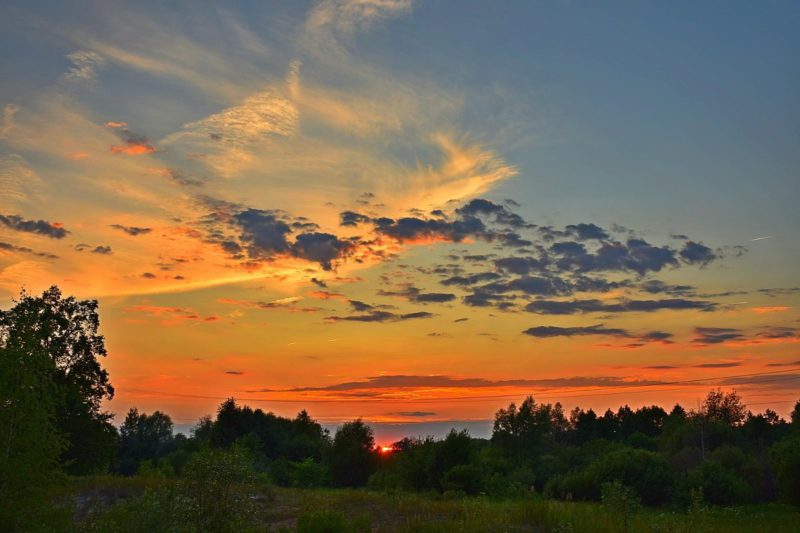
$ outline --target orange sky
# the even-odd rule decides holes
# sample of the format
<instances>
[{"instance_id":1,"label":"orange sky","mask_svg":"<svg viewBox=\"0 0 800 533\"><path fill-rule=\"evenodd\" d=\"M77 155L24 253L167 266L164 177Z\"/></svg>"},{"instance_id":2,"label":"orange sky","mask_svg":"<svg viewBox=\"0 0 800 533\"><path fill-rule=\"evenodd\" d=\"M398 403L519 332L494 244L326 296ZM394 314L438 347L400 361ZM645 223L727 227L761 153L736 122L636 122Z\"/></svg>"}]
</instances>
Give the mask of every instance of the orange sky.
<instances>
[{"instance_id":1,"label":"orange sky","mask_svg":"<svg viewBox=\"0 0 800 533\"><path fill-rule=\"evenodd\" d=\"M216 13L96 5L83 16L22 6L19 28L1 24L2 50L16 50L0 87L0 296L5 308L22 287L36 293L56 283L67 294L98 299L115 399L106 406L121 418L128 408L165 411L183 426L212 411L227 396L290 417L303 408L327 424L358 417L391 424L489 420L499 408L532 394L541 401L596 408L680 403L693 409L711 387L736 388L755 412L771 408L785 416L800 395L800 320L797 151L787 147L798 123L788 70L762 71L765 56L781 62L768 35L752 55L737 52L738 34L709 33L696 42L697 58L672 48L677 20L647 12L620 42L614 20L584 16L589 6L563 6L496 14L404 1L336 0L290 5L220 8ZM714 54L717 48L738 59L731 71ZM637 45L654 41L654 58L641 59ZM592 23L610 31L595 42ZM380 437L385 440L403 434L397 427Z\"/></svg>"}]
</instances>

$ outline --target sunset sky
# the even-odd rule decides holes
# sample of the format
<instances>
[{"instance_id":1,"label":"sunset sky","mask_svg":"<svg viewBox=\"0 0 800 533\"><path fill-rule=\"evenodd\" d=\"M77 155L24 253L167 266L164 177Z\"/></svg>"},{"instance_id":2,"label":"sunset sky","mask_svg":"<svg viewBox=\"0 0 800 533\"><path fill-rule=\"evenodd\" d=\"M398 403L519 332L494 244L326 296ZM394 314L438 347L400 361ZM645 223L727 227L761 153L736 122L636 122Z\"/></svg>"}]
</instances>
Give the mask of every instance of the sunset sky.
<instances>
[{"instance_id":1,"label":"sunset sky","mask_svg":"<svg viewBox=\"0 0 800 533\"><path fill-rule=\"evenodd\" d=\"M229 397L289 417L303 408L328 425L361 416L377 426L381 443L406 434L436 433L455 424L486 437L494 411L531 393L540 401L601 409L657 403L695 407L711 387L736 388L754 412L771 408L785 416L800 393L800 4L794 2L485 2L386 0L339 0L315 2L11 2L0 6L0 303L6 309L23 286L34 294L56 283L67 295L98 299L115 397L106 407L120 416L130 407L164 411L185 427Z\"/></svg>"}]
</instances>

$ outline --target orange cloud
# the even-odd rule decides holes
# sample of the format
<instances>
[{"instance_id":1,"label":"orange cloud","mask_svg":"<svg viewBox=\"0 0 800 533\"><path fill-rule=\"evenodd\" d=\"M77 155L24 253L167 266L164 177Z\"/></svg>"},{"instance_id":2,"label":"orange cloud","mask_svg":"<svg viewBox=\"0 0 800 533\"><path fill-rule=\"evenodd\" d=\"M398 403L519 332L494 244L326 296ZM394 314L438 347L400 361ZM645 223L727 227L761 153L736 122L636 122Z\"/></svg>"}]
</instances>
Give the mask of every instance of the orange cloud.
<instances>
[{"instance_id":1,"label":"orange cloud","mask_svg":"<svg viewBox=\"0 0 800 533\"><path fill-rule=\"evenodd\" d=\"M128 307L125 312L135 312L147 314L157 317L161 317L160 323L163 325L177 325L188 321L195 322L215 322L220 320L220 317L215 315L203 316L191 309L172 306L158 306L145 304Z\"/></svg>"},{"instance_id":2,"label":"orange cloud","mask_svg":"<svg viewBox=\"0 0 800 533\"><path fill-rule=\"evenodd\" d=\"M778 312L783 312L787 311L792 308L788 306L763 306L761 307L757 307L751 308L751 312L752 311L759 314L764 314Z\"/></svg>"},{"instance_id":3,"label":"orange cloud","mask_svg":"<svg viewBox=\"0 0 800 533\"><path fill-rule=\"evenodd\" d=\"M146 142L129 141L122 145L111 145L110 150L113 154L140 155L147 154L155 152L155 147Z\"/></svg>"},{"instance_id":4,"label":"orange cloud","mask_svg":"<svg viewBox=\"0 0 800 533\"><path fill-rule=\"evenodd\" d=\"M343 294L324 291L312 291L308 293L308 297L324 300L335 299L348 300Z\"/></svg>"}]
</instances>

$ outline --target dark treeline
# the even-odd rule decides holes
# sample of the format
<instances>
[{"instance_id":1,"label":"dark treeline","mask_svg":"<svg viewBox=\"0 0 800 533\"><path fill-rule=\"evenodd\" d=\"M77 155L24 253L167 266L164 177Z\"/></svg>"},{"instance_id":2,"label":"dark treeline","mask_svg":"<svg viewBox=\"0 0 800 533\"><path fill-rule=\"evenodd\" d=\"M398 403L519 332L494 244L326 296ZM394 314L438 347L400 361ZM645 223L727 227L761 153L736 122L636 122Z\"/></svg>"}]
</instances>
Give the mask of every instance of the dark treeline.
<instances>
[{"instance_id":1,"label":"dark treeline","mask_svg":"<svg viewBox=\"0 0 800 533\"><path fill-rule=\"evenodd\" d=\"M688 411L677 404L668 411L656 405L634 410L627 406L601 414L577 408L566 414L560 404L539 404L531 397L496 412L491 439L474 439L465 431L452 430L444 439L406 438L394 443L389 454L376 447L372 429L360 419L343 424L332 435L303 410L292 420L225 400L214 415L201 418L189 436L175 434L171 417L158 411L148 414L131 409L118 429L111 424L112 415L101 410L100 402L115 393L98 359L105 356L104 339L98 332L97 302L64 298L55 286L38 298L23 293L12 309L0 313L0 525L13 523L15 513L35 497L37 489L56 482L60 477L104 473L182 478L193 463L195 472L212 458L245 457L253 472L279 485L308 488L325 486L362 487L390 491L433 491L515 498L533 493L561 499L599 500L610 483L645 505L685 507L698 502L723 506L781 500L800 506L800 401L786 422L770 409L759 415L749 411L735 392L711 391L700 408Z\"/></svg>"},{"instance_id":2,"label":"dark treeline","mask_svg":"<svg viewBox=\"0 0 800 533\"><path fill-rule=\"evenodd\" d=\"M783 500L800 505L800 401L795 407L790 424L768 409L763 415L749 412L735 392L710 391L700 410L688 412L677 404L669 413L657 405L633 410L627 406L598 415L593 411L577 408L567 415L558 404L539 404L531 397L497 412L491 439L474 439L465 431L452 430L444 439L405 438L393 444L390 452L376 448L371 428L360 419L341 425L332 437L303 410L293 420L227 401L221 404L215 419L203 418L189 437L172 435L169 417L159 412L147 415L131 410L120 430L118 467L123 475L139 472L179 475L187 458L202 448L245 449L256 462L256 469L265 473L277 484L298 487L343 486L384 490L451 491L507 497L519 496L535 491L551 497L581 500L599 500L604 483L620 482L645 505L689 506L696 497L711 505L732 505Z\"/></svg>"}]
</instances>

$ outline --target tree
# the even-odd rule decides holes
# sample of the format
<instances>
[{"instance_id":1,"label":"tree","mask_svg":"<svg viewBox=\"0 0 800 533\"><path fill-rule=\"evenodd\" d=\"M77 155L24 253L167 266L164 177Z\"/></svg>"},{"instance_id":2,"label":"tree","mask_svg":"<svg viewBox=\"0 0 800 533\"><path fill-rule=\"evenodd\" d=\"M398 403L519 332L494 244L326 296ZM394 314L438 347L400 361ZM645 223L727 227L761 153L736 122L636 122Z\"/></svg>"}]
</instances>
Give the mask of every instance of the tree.
<instances>
[{"instance_id":1,"label":"tree","mask_svg":"<svg viewBox=\"0 0 800 533\"><path fill-rule=\"evenodd\" d=\"M112 415L101 410L101 401L113 398L114 390L109 381L108 374L101 366L98 358L106 355L103 336L98 334L99 323L97 300L78 300L73 297L63 298L60 290L55 285L38 297L31 296L23 291L13 307L1 314L3 347L9 347L23 357L48 357L49 363L37 363L38 368L47 366L47 386L53 386L56 399L53 420L56 432L64 437L65 444L60 457L62 463L72 474L107 468L113 456L116 432L110 422Z\"/></svg>"},{"instance_id":2,"label":"tree","mask_svg":"<svg viewBox=\"0 0 800 533\"><path fill-rule=\"evenodd\" d=\"M528 396L518 408L513 402L507 409L501 409L496 413L493 427L492 442L497 445L511 456L523 456L532 457L540 453L542 444L547 441L552 441L569 428L569 422L564 414L561 404L537 404L532 396Z\"/></svg>"},{"instance_id":3,"label":"tree","mask_svg":"<svg viewBox=\"0 0 800 533\"><path fill-rule=\"evenodd\" d=\"M363 486L375 469L376 465L374 450L375 444L373 430L360 419L348 422L337 429L330 452L330 468L334 483L341 486Z\"/></svg>"},{"instance_id":4,"label":"tree","mask_svg":"<svg viewBox=\"0 0 800 533\"><path fill-rule=\"evenodd\" d=\"M136 473L140 463L145 460L155 461L167 455L174 448L173 423L169 416L156 410L152 415L140 414L136 408L131 408L128 413L120 429L119 450L119 469L122 474L129 475Z\"/></svg>"},{"instance_id":5,"label":"tree","mask_svg":"<svg viewBox=\"0 0 800 533\"><path fill-rule=\"evenodd\" d=\"M724 394L719 388L709 392L701 408L701 412L708 420L722 422L730 426L737 426L742 424L746 418L747 410L740 397L735 390Z\"/></svg>"},{"instance_id":6,"label":"tree","mask_svg":"<svg viewBox=\"0 0 800 533\"><path fill-rule=\"evenodd\" d=\"M470 464L474 454L474 445L466 429L459 431L451 429L447 436L440 442L436 443L427 459L427 468L429 480L429 485L441 489L445 488L443 481L446 473L457 466Z\"/></svg>"},{"instance_id":7,"label":"tree","mask_svg":"<svg viewBox=\"0 0 800 533\"><path fill-rule=\"evenodd\" d=\"M54 365L44 348L33 341L31 332L35 330L37 316L20 301L15 313L0 311L0 529L13 530L19 527L16 523L24 506L30 506L31 492L36 488L48 485L58 471L60 454L63 448L64 442L56 426L57 395L52 379Z\"/></svg>"}]
</instances>

